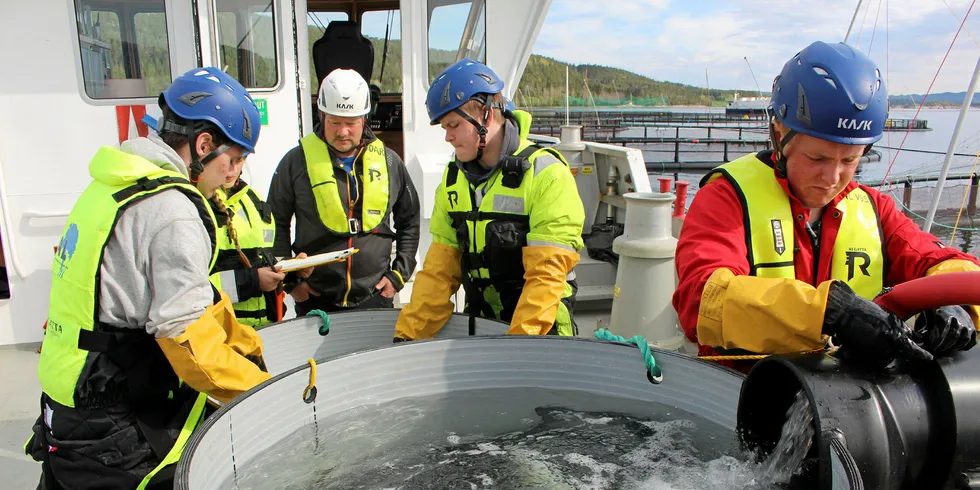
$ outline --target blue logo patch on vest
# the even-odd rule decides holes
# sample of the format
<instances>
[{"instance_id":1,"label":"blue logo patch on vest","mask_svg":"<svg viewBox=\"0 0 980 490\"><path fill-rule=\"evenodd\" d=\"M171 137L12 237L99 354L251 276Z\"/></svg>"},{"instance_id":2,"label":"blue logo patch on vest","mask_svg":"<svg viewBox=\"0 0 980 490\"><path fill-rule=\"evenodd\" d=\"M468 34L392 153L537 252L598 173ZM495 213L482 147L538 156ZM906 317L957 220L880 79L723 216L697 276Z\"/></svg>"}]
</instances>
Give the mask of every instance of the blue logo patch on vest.
<instances>
[{"instance_id":1,"label":"blue logo patch on vest","mask_svg":"<svg viewBox=\"0 0 980 490\"><path fill-rule=\"evenodd\" d=\"M68 266L68 264L75 252L78 240L78 229L76 224L72 223L68 227L58 246L58 257L60 261L58 277L63 277L63 275Z\"/></svg>"}]
</instances>

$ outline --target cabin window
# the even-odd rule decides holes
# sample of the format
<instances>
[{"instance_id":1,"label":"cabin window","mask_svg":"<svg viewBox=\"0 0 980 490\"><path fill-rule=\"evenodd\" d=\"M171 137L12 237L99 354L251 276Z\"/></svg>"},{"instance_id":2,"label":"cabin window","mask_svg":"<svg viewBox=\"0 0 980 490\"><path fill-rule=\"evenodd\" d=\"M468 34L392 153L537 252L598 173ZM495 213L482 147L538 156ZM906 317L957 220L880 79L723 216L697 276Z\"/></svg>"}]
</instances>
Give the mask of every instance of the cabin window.
<instances>
[{"instance_id":1,"label":"cabin window","mask_svg":"<svg viewBox=\"0 0 980 490\"><path fill-rule=\"evenodd\" d=\"M276 44L276 20L274 3L267 0L215 0L215 8L218 27L217 31L218 43L218 66L237 80L245 87L251 89L269 89L277 87L279 82L279 74Z\"/></svg>"},{"instance_id":2,"label":"cabin window","mask_svg":"<svg viewBox=\"0 0 980 490\"><path fill-rule=\"evenodd\" d=\"M155 97L171 83L170 52L164 1L142 0L74 0L80 57L85 93L90 99L121 99Z\"/></svg>"},{"instance_id":3,"label":"cabin window","mask_svg":"<svg viewBox=\"0 0 980 490\"><path fill-rule=\"evenodd\" d=\"M430 82L446 67L464 58L474 59L481 62L486 62L486 12L484 0L461 1L457 0L429 0L428 61Z\"/></svg>"},{"instance_id":4,"label":"cabin window","mask_svg":"<svg viewBox=\"0 0 980 490\"><path fill-rule=\"evenodd\" d=\"M362 35L371 41L374 47L374 56L372 78L369 82L378 86L382 93L397 94L402 93L402 81L400 19L400 10L395 10L365 11L361 17L361 27Z\"/></svg>"},{"instance_id":5,"label":"cabin window","mask_svg":"<svg viewBox=\"0 0 980 490\"><path fill-rule=\"evenodd\" d=\"M346 21L350 18L347 12L308 12L307 18L308 40L309 40L308 47L311 71L310 80L311 94L315 95L318 94L319 84L314 70L315 64L313 60L313 44L323 36L329 23L335 21Z\"/></svg>"}]
</instances>

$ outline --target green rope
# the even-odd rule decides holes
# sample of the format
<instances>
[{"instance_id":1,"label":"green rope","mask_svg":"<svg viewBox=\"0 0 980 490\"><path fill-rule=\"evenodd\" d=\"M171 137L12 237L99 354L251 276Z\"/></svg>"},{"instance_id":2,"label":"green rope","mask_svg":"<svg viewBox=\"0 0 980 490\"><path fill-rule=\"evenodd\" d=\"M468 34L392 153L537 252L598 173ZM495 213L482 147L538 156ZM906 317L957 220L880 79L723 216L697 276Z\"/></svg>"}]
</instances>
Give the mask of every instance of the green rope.
<instances>
[{"instance_id":1,"label":"green rope","mask_svg":"<svg viewBox=\"0 0 980 490\"><path fill-rule=\"evenodd\" d=\"M641 352L644 358L645 364L650 374L652 380L656 383L661 383L663 376L661 369L657 365L647 342L642 336L636 335L629 339L613 334L606 329L601 328L595 331L594 335L596 339L609 341L622 342L636 345Z\"/></svg>"},{"instance_id":2,"label":"green rope","mask_svg":"<svg viewBox=\"0 0 980 490\"><path fill-rule=\"evenodd\" d=\"M327 312L318 309L314 309L307 313L306 316L319 316L323 322L322 326L318 330L320 335L324 336L328 334L330 327L330 320Z\"/></svg>"}]
</instances>

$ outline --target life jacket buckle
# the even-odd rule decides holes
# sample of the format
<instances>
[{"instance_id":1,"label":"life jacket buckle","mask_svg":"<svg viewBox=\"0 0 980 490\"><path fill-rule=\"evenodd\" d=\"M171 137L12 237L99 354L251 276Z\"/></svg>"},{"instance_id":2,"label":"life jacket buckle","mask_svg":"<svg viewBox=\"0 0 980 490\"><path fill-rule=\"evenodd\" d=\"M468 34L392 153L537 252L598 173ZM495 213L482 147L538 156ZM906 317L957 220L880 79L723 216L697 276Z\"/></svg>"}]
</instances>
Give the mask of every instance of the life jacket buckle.
<instances>
[{"instance_id":1,"label":"life jacket buckle","mask_svg":"<svg viewBox=\"0 0 980 490\"><path fill-rule=\"evenodd\" d=\"M358 219L354 218L348 219L349 234L353 235L357 234L360 230L360 224Z\"/></svg>"}]
</instances>

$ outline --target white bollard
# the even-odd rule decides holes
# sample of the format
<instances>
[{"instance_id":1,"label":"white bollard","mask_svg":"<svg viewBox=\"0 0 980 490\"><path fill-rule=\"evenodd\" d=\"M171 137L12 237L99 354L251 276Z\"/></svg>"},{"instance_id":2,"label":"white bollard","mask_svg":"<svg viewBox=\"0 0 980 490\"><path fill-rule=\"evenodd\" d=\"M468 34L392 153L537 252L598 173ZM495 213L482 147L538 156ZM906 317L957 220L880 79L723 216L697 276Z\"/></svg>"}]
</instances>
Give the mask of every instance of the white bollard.
<instances>
[{"instance_id":1,"label":"white bollard","mask_svg":"<svg viewBox=\"0 0 980 490\"><path fill-rule=\"evenodd\" d=\"M685 338L677 326L677 318L671 302L675 286L675 272L674 261L677 239L672 236L671 204L675 200L672 193L628 193L624 195L627 204L624 233L613 241L613 251L619 254L619 258L610 325L611 333L628 338L637 335L644 337L650 345L669 350L678 350L683 346Z\"/></svg>"},{"instance_id":2,"label":"white bollard","mask_svg":"<svg viewBox=\"0 0 980 490\"><path fill-rule=\"evenodd\" d=\"M572 144L582 144L582 126L578 125L563 125L560 129L560 138L561 144L569 145Z\"/></svg>"}]
</instances>

